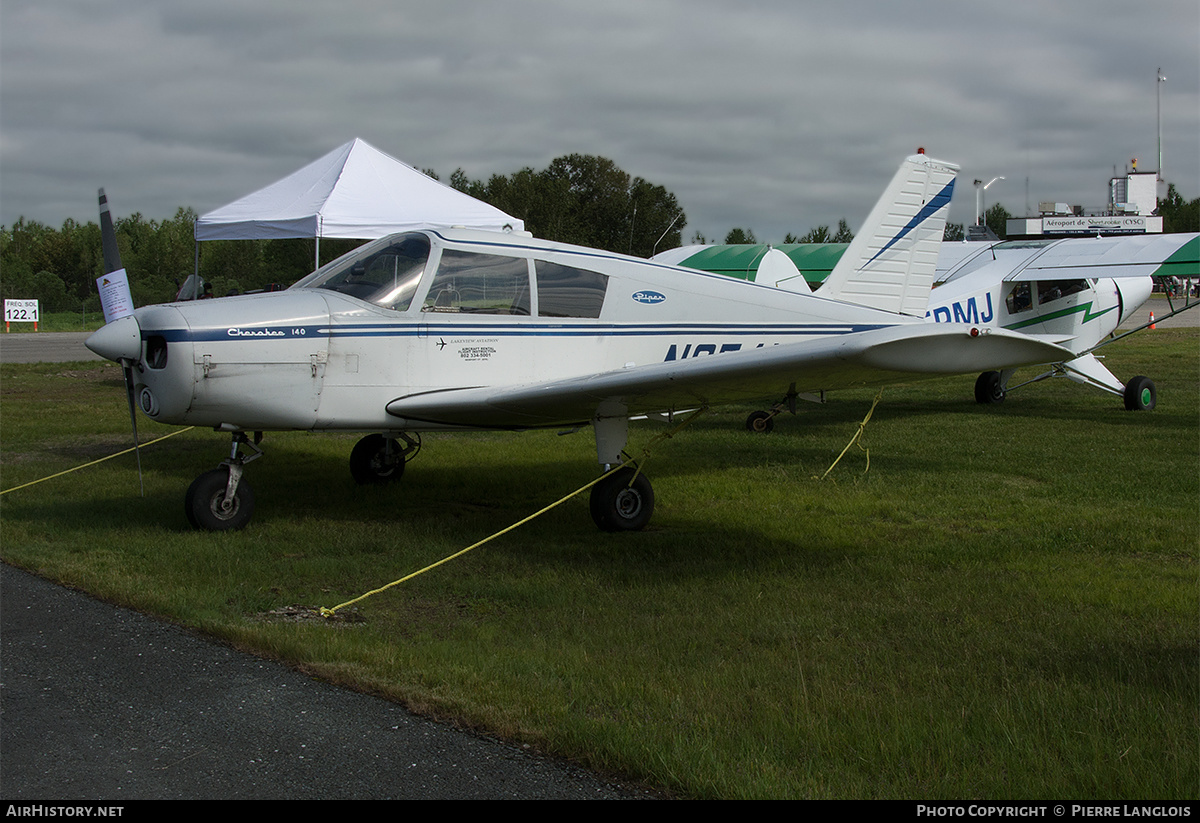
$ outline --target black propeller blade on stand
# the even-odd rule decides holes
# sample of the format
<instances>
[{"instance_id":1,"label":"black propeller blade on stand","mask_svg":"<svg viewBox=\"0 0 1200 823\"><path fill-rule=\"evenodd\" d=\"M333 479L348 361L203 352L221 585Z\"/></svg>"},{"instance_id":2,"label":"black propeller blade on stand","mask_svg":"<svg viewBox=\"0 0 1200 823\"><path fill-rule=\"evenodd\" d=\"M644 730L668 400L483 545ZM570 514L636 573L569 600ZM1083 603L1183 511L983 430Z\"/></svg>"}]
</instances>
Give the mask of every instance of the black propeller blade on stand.
<instances>
[{"instance_id":1,"label":"black propeller blade on stand","mask_svg":"<svg viewBox=\"0 0 1200 823\"><path fill-rule=\"evenodd\" d=\"M99 194L100 225L105 274L109 274L123 269L112 220L105 192L101 187ZM121 362L131 421L141 494L144 498L144 483L140 458L140 447L136 419L136 408L135 387L133 371L134 361L122 357Z\"/></svg>"}]
</instances>

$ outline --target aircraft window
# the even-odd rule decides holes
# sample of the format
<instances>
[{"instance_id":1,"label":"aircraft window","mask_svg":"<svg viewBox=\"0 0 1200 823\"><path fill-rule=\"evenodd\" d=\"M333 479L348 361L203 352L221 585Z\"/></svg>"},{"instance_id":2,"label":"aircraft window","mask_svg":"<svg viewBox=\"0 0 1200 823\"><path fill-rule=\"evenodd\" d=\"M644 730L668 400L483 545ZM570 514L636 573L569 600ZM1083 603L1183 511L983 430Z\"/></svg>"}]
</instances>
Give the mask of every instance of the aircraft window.
<instances>
[{"instance_id":1,"label":"aircraft window","mask_svg":"<svg viewBox=\"0 0 1200 823\"><path fill-rule=\"evenodd\" d=\"M434 278L421 311L522 315L531 314L528 259L524 258L482 254L444 249Z\"/></svg>"},{"instance_id":2,"label":"aircraft window","mask_svg":"<svg viewBox=\"0 0 1200 823\"><path fill-rule=\"evenodd\" d=\"M1086 290L1088 286L1086 280L1072 280L1068 281L1038 281L1038 296L1039 304L1043 304Z\"/></svg>"},{"instance_id":3,"label":"aircraft window","mask_svg":"<svg viewBox=\"0 0 1200 823\"><path fill-rule=\"evenodd\" d=\"M1009 314L1016 314L1028 310L1032 308L1032 296L1031 287L1028 282L1020 282L1012 289L1006 299L1006 303Z\"/></svg>"},{"instance_id":4,"label":"aircraft window","mask_svg":"<svg viewBox=\"0 0 1200 823\"><path fill-rule=\"evenodd\" d=\"M324 288L350 295L386 308L402 311L408 309L424 271L430 252L429 240L423 234L407 234L387 238L368 244L326 265L294 286L301 288Z\"/></svg>"},{"instance_id":5,"label":"aircraft window","mask_svg":"<svg viewBox=\"0 0 1200 823\"><path fill-rule=\"evenodd\" d=\"M545 317L599 318L609 280L606 275L587 270L579 269L545 261L537 260L535 266L538 295L538 314Z\"/></svg>"}]
</instances>

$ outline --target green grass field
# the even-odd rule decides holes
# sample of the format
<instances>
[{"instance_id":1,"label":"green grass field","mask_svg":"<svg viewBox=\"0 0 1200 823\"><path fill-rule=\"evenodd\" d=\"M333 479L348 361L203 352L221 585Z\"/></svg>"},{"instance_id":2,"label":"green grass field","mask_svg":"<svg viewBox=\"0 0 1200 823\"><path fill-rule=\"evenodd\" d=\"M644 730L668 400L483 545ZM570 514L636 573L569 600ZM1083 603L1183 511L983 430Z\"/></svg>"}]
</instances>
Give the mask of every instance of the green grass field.
<instances>
[{"instance_id":1,"label":"green grass field","mask_svg":"<svg viewBox=\"0 0 1200 823\"><path fill-rule=\"evenodd\" d=\"M335 682L388 697L412 708L682 796L704 798L1195 799L1200 779L1200 331L1145 332L1106 350L1108 367L1123 378L1146 373L1159 384L1156 411L1125 413L1118 398L1059 379L1026 388L995 408L974 404L971 376L888 388L864 433L868 455L854 447L825 480L818 480L856 431L876 392L847 391L778 419L772 435L750 435L741 426L747 407L709 414L655 449L646 467L659 501L650 528L635 534L599 534L582 496L465 556L338 612L353 619L282 619L278 610L335 606L468 546L595 478L591 433L425 435L422 453L391 488L357 488L347 472L352 436L267 434L264 457L247 468L259 504L253 524L240 534L190 532L181 503L188 483L226 456L228 437L197 429L142 449L146 497L141 498L132 454L0 496L0 550L4 560L116 602L159 615ZM0 487L8 489L128 447L128 417L119 369L111 364L48 364L0 368ZM663 427L647 422L631 425L631 451L645 445ZM144 439L174 431L140 418Z\"/></svg>"}]
</instances>

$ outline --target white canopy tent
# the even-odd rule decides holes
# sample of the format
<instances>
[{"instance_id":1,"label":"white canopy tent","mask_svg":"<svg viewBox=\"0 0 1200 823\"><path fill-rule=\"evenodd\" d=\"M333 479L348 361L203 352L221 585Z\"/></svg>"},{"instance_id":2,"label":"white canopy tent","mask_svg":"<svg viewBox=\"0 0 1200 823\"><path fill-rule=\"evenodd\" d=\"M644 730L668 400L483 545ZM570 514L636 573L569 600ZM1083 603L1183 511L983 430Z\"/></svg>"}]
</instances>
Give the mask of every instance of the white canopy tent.
<instances>
[{"instance_id":1,"label":"white canopy tent","mask_svg":"<svg viewBox=\"0 0 1200 823\"><path fill-rule=\"evenodd\" d=\"M357 138L279 181L200 217L194 225L195 240L316 238L318 266L320 237L370 239L405 230L462 227L490 230L524 230L523 221L443 184Z\"/></svg>"}]
</instances>

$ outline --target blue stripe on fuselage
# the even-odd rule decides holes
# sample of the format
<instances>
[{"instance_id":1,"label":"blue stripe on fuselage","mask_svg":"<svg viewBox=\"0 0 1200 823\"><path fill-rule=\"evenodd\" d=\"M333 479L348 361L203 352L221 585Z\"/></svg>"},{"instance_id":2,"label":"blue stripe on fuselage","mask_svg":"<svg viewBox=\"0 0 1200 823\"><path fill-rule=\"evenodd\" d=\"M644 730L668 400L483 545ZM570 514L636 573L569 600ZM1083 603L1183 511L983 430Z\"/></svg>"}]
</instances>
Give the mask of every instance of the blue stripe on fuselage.
<instances>
[{"instance_id":1,"label":"blue stripe on fuselage","mask_svg":"<svg viewBox=\"0 0 1200 823\"><path fill-rule=\"evenodd\" d=\"M607 324L580 326L553 323L510 325L436 323L405 323L401 324L370 324L343 326L320 325L253 328L226 328L202 330L180 329L143 329L143 339L156 335L170 342L258 342L323 338L422 337L438 335L516 337L656 337L694 334L715 335L776 335L804 337L853 334L887 327L893 324L814 324L784 325L742 324L658 324L647 326L627 326Z\"/></svg>"}]
</instances>

